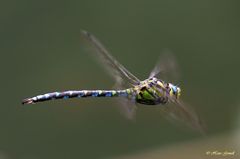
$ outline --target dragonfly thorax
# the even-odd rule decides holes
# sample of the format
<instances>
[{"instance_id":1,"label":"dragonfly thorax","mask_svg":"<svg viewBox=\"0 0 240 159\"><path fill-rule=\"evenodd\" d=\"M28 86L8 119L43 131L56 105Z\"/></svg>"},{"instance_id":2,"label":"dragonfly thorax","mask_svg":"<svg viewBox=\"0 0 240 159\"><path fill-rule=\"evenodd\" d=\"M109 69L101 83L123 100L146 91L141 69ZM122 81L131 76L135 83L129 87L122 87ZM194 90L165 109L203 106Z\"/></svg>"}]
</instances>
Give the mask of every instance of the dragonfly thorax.
<instances>
[{"instance_id":1,"label":"dragonfly thorax","mask_svg":"<svg viewBox=\"0 0 240 159\"><path fill-rule=\"evenodd\" d=\"M141 81L139 85L135 86L136 94L136 100L138 103L151 105L162 104L163 104L167 103L169 99L168 98L178 99L180 96L181 89L177 86L173 85L172 83L168 83L154 77L153 78L147 79L143 81Z\"/></svg>"},{"instance_id":2,"label":"dragonfly thorax","mask_svg":"<svg viewBox=\"0 0 240 159\"><path fill-rule=\"evenodd\" d=\"M165 93L164 89L164 85L162 81L159 81L154 78L155 79L151 78L153 79L147 79L143 81L140 82L139 85L135 86L134 91L135 89L136 95L136 102L139 103L149 105L166 104L168 100L168 99ZM162 87L157 83L162 82Z\"/></svg>"}]
</instances>

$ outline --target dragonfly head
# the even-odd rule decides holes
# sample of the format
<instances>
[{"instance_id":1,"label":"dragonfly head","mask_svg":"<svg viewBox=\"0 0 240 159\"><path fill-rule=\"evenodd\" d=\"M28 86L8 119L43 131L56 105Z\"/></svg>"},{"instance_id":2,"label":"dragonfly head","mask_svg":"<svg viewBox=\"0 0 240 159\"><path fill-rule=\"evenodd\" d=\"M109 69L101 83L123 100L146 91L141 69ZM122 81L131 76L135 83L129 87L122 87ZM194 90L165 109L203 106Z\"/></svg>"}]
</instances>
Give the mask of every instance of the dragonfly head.
<instances>
[{"instance_id":1,"label":"dragonfly head","mask_svg":"<svg viewBox=\"0 0 240 159\"><path fill-rule=\"evenodd\" d=\"M168 85L169 89L169 93L171 97L172 96L176 98L176 99L180 99L179 98L181 94L181 90L180 87L177 86L171 83L166 83L163 81L154 77L150 79L152 82L156 84L162 88L166 88Z\"/></svg>"},{"instance_id":2,"label":"dragonfly head","mask_svg":"<svg viewBox=\"0 0 240 159\"><path fill-rule=\"evenodd\" d=\"M177 86L170 83L169 82L170 94L171 96L175 96L178 100L180 96L181 95L181 91L180 87Z\"/></svg>"}]
</instances>

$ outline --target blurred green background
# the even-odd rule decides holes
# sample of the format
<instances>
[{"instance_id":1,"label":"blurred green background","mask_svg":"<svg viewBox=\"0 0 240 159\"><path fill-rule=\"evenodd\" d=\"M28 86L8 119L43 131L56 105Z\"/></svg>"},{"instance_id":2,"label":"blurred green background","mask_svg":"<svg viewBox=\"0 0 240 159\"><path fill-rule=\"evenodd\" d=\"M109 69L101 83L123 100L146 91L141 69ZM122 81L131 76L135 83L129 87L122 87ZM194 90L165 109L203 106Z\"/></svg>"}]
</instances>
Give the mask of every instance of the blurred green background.
<instances>
[{"instance_id":1,"label":"blurred green background","mask_svg":"<svg viewBox=\"0 0 240 159\"><path fill-rule=\"evenodd\" d=\"M101 41L120 62L140 79L146 78L153 67L162 50L166 48L170 49L176 57L181 71L181 78L178 82L183 89L182 97L186 102L191 104L208 126L207 137L212 137L219 134L229 134L236 129L236 118L239 114L239 86L240 76L239 72L240 52L239 44L240 40L239 1L235 0L202 1L178 0L128 0L117 1L107 0L103 1L93 0L65 1L50 0L46 1L22 0L1 0L0 14L1 22L0 28L1 76L0 139L0 158L7 159L28 159L103 158L112 158L124 155L136 153L184 142L200 140L204 137L186 127L180 127L170 123L161 116L157 107L146 107L142 106L138 109L136 122L130 122L123 117L115 106L116 99L76 99L53 101L31 105L21 106L21 100L27 97L49 92L74 89L110 89L115 82L104 71L94 59L80 48L80 28L88 30L98 37ZM176 152L176 156L180 156L181 152ZM205 146L204 154L209 148Z\"/></svg>"}]
</instances>

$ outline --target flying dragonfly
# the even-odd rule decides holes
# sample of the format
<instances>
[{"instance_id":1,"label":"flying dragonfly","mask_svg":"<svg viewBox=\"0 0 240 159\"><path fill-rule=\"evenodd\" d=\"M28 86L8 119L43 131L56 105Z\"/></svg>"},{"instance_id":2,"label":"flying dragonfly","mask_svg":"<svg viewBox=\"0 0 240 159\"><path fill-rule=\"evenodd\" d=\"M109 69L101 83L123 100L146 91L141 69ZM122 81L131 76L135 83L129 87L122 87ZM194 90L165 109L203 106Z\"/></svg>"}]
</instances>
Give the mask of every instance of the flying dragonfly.
<instances>
[{"instance_id":1,"label":"flying dragonfly","mask_svg":"<svg viewBox=\"0 0 240 159\"><path fill-rule=\"evenodd\" d=\"M179 86L175 85L172 83L166 82L158 77L166 68L162 63L157 63L155 67L150 74L148 78L144 80L140 80L115 59L99 41L95 36L90 33L86 31L82 30L81 32L81 36L84 42L86 42L93 50L95 56L112 76L116 82L115 89L105 90L74 90L54 92L27 98L22 101L22 104L32 104L45 101L56 99L81 98L90 97L123 97L119 101L123 110L128 118L132 119L134 117L136 110L136 105L141 104L146 106L149 105L158 105L164 107L161 111L169 117L183 122L197 130L203 133L203 127L201 121L194 111L188 107L180 101L181 90ZM171 66L171 60L167 61L166 59L165 64ZM172 103L173 106L167 105L167 103Z\"/></svg>"}]
</instances>

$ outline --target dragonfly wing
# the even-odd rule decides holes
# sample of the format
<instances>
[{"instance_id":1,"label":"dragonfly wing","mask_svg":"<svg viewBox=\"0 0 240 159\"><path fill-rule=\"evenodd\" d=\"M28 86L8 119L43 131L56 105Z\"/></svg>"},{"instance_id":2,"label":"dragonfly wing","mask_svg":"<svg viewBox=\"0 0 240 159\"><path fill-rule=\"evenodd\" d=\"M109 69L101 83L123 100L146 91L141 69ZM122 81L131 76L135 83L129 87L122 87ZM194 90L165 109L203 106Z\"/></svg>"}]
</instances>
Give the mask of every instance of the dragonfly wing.
<instances>
[{"instance_id":1,"label":"dragonfly wing","mask_svg":"<svg viewBox=\"0 0 240 159\"><path fill-rule=\"evenodd\" d=\"M183 122L188 123L188 125L189 125L195 129L199 131L203 134L206 132L206 126L202 119L199 116L194 109L185 103L181 102L183 101L178 100L176 105L175 106L180 114L181 115L177 115L177 113L175 113L176 115L174 116L178 116L181 117Z\"/></svg>"},{"instance_id":2,"label":"dragonfly wing","mask_svg":"<svg viewBox=\"0 0 240 159\"><path fill-rule=\"evenodd\" d=\"M95 56L107 70L115 79L116 80L118 80L118 78L123 79L129 83L129 84L134 85L138 84L141 81L131 73L110 54L107 50L99 41L99 40L90 33L86 31L83 30L81 31L82 39L90 45L90 47L94 49L93 51Z\"/></svg>"},{"instance_id":3,"label":"dragonfly wing","mask_svg":"<svg viewBox=\"0 0 240 159\"><path fill-rule=\"evenodd\" d=\"M117 105L120 111L123 116L130 120L135 120L137 107L136 105L136 101L134 99L128 98L122 98L118 100L117 101ZM126 88L126 84L123 80L119 79L118 80L114 86L114 88L119 89L124 89Z\"/></svg>"},{"instance_id":4,"label":"dragonfly wing","mask_svg":"<svg viewBox=\"0 0 240 159\"><path fill-rule=\"evenodd\" d=\"M167 90L162 89L158 89L158 91L165 95L168 98L169 104L162 107L161 106L161 111L165 117L171 121L178 121L182 122L196 130L197 130L202 133L204 133L206 129L205 130L205 125L201 120L194 110L193 108L172 96L169 95Z\"/></svg>"},{"instance_id":5,"label":"dragonfly wing","mask_svg":"<svg viewBox=\"0 0 240 159\"><path fill-rule=\"evenodd\" d=\"M135 120L137 107L135 103L134 102L130 100L125 98L126 99L123 99L119 100L119 107L120 111L127 119L131 120Z\"/></svg>"},{"instance_id":6,"label":"dragonfly wing","mask_svg":"<svg viewBox=\"0 0 240 159\"><path fill-rule=\"evenodd\" d=\"M170 80L168 79L163 79L167 77L168 78L177 80L179 77L179 72L176 60L174 56L169 50L165 50L159 57L159 59L154 68L151 72L149 76L149 78L150 78L154 77L159 78L163 80Z\"/></svg>"},{"instance_id":7,"label":"dragonfly wing","mask_svg":"<svg viewBox=\"0 0 240 159\"><path fill-rule=\"evenodd\" d=\"M90 33L82 30L81 33L82 40L87 43L88 46L90 46L89 48L93 49L92 51L98 60L105 68L110 75L112 75L116 82L116 83L113 88L120 89L124 89L130 85L132 86L137 84L141 81L131 73L110 54L105 47L101 44L97 38ZM126 98L125 98L118 100L118 105L121 112L127 119L134 119L136 112L136 107L135 103Z\"/></svg>"},{"instance_id":8,"label":"dragonfly wing","mask_svg":"<svg viewBox=\"0 0 240 159\"><path fill-rule=\"evenodd\" d=\"M161 108L163 113L170 121L174 120L175 121L180 121L185 123L195 129L203 133L205 130L204 124L203 123L195 112L190 106L185 104L181 101L172 96L169 95L168 90L163 89L158 89L158 92L159 91L166 95L168 99L171 104L164 106ZM169 80L170 79L178 79L180 74L178 68L178 66L176 60L174 56L169 50L165 50L160 56L158 61L154 68L150 74L149 78L155 77L161 79L169 81Z\"/></svg>"},{"instance_id":9,"label":"dragonfly wing","mask_svg":"<svg viewBox=\"0 0 240 159\"><path fill-rule=\"evenodd\" d=\"M196 130L202 133L204 133L206 129L204 124L202 121L193 109L193 108L179 100L173 99L172 97L168 96L168 98L170 102L170 104L165 106L162 110L166 114L168 119L173 120L171 119L176 120L182 122Z\"/></svg>"}]
</instances>

